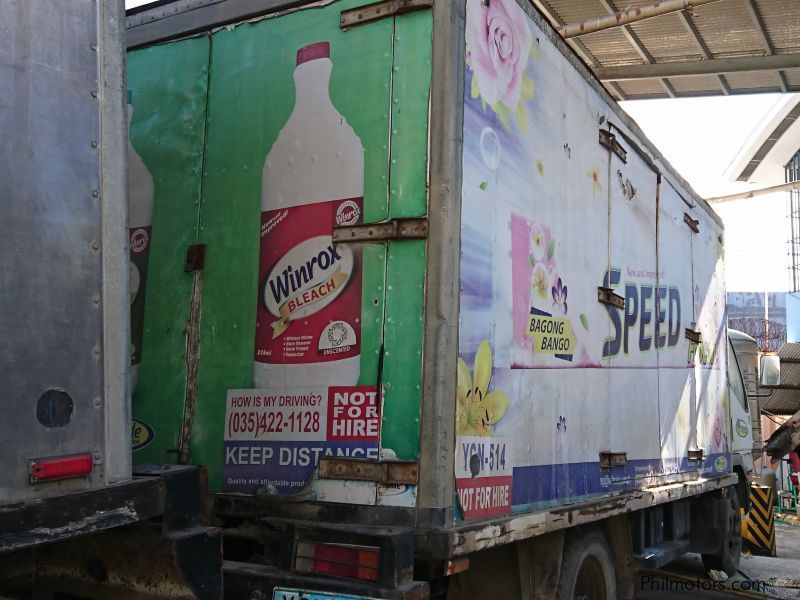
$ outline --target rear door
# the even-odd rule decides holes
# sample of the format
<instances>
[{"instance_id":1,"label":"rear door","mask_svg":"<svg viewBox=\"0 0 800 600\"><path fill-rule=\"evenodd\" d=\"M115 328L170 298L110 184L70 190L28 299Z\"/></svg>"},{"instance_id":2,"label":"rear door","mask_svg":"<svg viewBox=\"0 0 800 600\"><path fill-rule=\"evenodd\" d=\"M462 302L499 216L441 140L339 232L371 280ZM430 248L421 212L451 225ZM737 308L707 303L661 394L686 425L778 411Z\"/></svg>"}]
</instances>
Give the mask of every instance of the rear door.
<instances>
[{"instance_id":1,"label":"rear door","mask_svg":"<svg viewBox=\"0 0 800 600\"><path fill-rule=\"evenodd\" d=\"M199 355L196 379L186 385L197 385L189 448L193 460L207 465L213 489L249 491L259 488L275 493L293 493L304 487L322 455L415 460L418 452L424 259L425 241L372 239L336 244L331 241L334 226L351 226L426 215L427 104L430 75L430 12L383 19L343 31L340 14L361 4L350 0L217 31L212 37L208 125L198 240L206 246L199 317ZM323 249L353 260L340 296L316 311L312 288L300 286L280 305L264 304L282 270L309 262L292 263L313 239L324 239ZM326 53L330 66L329 84L317 82L314 97L304 96L300 65L311 50ZM322 120L318 127L290 119L303 102L311 117L330 110L351 129L348 140L326 137ZM338 333L353 334L356 360L325 360L341 348ZM263 377L254 349L280 354ZM347 177L328 169L331 145L340 144L335 153ZM365 495L348 499L371 503L383 501L375 485ZM266 162L284 160L277 177ZM289 137L297 147L288 151L280 145ZM398 490L386 490L387 502L395 502ZM263 252L272 253L273 261L265 266ZM282 200L269 196L282 193L288 196Z\"/></svg>"},{"instance_id":2,"label":"rear door","mask_svg":"<svg viewBox=\"0 0 800 600\"><path fill-rule=\"evenodd\" d=\"M193 392L187 385L187 371L191 364L187 341L194 338L197 323L190 319L196 274L185 270L188 249L197 243L206 120L210 40L207 35L129 52L127 58L129 129L129 157L131 289L131 314L133 418L133 458L136 463L163 463L186 459L186 432L182 432L187 396Z\"/></svg>"},{"instance_id":3,"label":"rear door","mask_svg":"<svg viewBox=\"0 0 800 600\"><path fill-rule=\"evenodd\" d=\"M186 84L184 99L198 110L160 122L173 113L150 115L152 129L175 130L202 119L188 148L170 148L179 157L197 157L191 168L154 161L193 190L180 196L192 205L168 211L159 204L178 202L157 191L167 178L154 175L156 191L150 280L148 286L143 357L138 396L151 399L134 406L146 437L148 425L160 441L140 451L140 456L205 464L212 490L249 492L260 489L279 494L298 492L307 484L321 455L415 461L418 453L425 240L368 234L360 225L426 216L427 125L431 23L429 10L388 18L343 30L340 15L361 4L350 0L217 30L212 35L132 53L131 80L157 79L165 94L176 79ZM342 501L413 505L414 490L370 485L365 493ZM315 61L329 69L329 81L307 86L300 66ZM333 226L356 227L356 242L333 242ZM149 351L154 328L164 338L159 369L147 364L160 350ZM175 279L156 280L154 260ZM183 52L184 64L170 63L171 54ZM290 118L301 107L307 121ZM334 263L328 278L313 279ZM140 145L157 144L155 133ZM319 299L329 289L334 300ZM157 251L156 240L170 248ZM273 361L259 361L269 352ZM204 44L205 54L192 48Z\"/></svg>"}]
</instances>

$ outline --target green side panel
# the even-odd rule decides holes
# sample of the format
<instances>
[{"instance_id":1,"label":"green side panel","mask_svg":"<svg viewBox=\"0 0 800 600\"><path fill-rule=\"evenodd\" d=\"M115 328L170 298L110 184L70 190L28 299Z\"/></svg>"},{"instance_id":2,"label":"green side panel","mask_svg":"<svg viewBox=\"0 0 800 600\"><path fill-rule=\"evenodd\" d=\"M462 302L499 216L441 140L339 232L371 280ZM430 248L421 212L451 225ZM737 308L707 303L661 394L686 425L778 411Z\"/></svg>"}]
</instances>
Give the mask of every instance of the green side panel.
<instances>
[{"instance_id":1,"label":"green side panel","mask_svg":"<svg viewBox=\"0 0 800 600\"><path fill-rule=\"evenodd\" d=\"M425 242L421 240L389 242L387 270L386 313L384 331L384 398L381 448L393 451L399 459L414 460L418 459L421 393L425 258ZM391 165L390 188L390 216L394 218L424 216L427 212L427 200L428 110L431 75L432 15L430 11L419 11L395 18L395 32L393 78Z\"/></svg>"},{"instance_id":2,"label":"green side panel","mask_svg":"<svg viewBox=\"0 0 800 600\"><path fill-rule=\"evenodd\" d=\"M358 385L369 386L377 386L379 377L378 371L383 340L383 328L385 309L386 264L387 253L385 244L363 244L362 253L363 266L361 340L362 345L361 354L361 368Z\"/></svg>"},{"instance_id":3,"label":"green side panel","mask_svg":"<svg viewBox=\"0 0 800 600\"><path fill-rule=\"evenodd\" d=\"M424 240L389 242L387 262L386 291L386 315L384 329L384 361L383 374L384 396L381 448L393 450L398 458L404 460L414 460L418 459L421 391L425 263L426 249Z\"/></svg>"},{"instance_id":4,"label":"green side panel","mask_svg":"<svg viewBox=\"0 0 800 600\"><path fill-rule=\"evenodd\" d=\"M207 149L202 200L200 241L207 244L202 296L198 397L190 445L193 462L207 466L211 490L221 488L226 390L252 388L259 251L262 170L265 158L295 105L294 75L296 49L320 41L328 41L334 64L330 85L330 99L360 138L364 148L364 221L385 220L388 206L388 161L393 22L390 18L342 32L339 26L340 12L364 2L346 1L218 31L212 36L211 89L209 96ZM382 329L385 247L369 244L363 251L361 383L375 385Z\"/></svg>"},{"instance_id":5,"label":"green side panel","mask_svg":"<svg viewBox=\"0 0 800 600\"><path fill-rule=\"evenodd\" d=\"M393 79L391 163L390 182L390 213L392 217L414 217L426 215L427 209L426 181L428 140L428 113L431 76L432 13L426 10L410 13L395 19L395 33Z\"/></svg>"},{"instance_id":6,"label":"green side panel","mask_svg":"<svg viewBox=\"0 0 800 600\"><path fill-rule=\"evenodd\" d=\"M127 77L134 110L130 130L131 142L152 176L154 185L153 218L145 303L142 355L137 387L133 400L133 416L151 426L153 436L140 432L146 445L133 453L134 462L171 462L177 457L167 451L176 447L182 418L185 392L185 330L191 294L192 276L183 272L187 246L196 242L205 131L209 51L210 43L206 36L130 52L127 57Z\"/></svg>"}]
</instances>

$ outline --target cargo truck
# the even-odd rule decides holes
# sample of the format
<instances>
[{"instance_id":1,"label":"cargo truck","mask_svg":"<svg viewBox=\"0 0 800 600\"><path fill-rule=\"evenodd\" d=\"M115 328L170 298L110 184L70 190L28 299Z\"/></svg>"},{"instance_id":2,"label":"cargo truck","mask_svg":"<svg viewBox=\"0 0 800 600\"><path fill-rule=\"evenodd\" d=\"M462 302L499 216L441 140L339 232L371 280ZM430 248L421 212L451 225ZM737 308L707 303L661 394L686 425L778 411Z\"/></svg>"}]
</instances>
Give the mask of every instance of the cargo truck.
<instances>
[{"instance_id":1,"label":"cargo truck","mask_svg":"<svg viewBox=\"0 0 800 600\"><path fill-rule=\"evenodd\" d=\"M123 3L111 0L37 1L0 0L0 227L0 461L0 596L27 597L54 589L82 596L102 586L96 597L108 597L115 591L172 595L181 588L186 598L221 591L221 536L209 525L204 474L197 466L132 466L129 386L129 277L127 217Z\"/></svg>"},{"instance_id":2,"label":"cargo truck","mask_svg":"<svg viewBox=\"0 0 800 600\"><path fill-rule=\"evenodd\" d=\"M528 597L538 585L563 597L630 595L630 570L638 563L657 567L686 551L702 552L707 566L733 572L739 557L740 506L747 506L747 476L752 470L752 426L735 358L726 336L722 222L669 165L532 5L511 0L287 3L282 2L173 2L128 13L128 85L135 101L130 138L156 182L139 388L133 400L134 425L142 432L133 460L190 462L206 466L218 514L236 525L226 529L226 593L291 598L312 589L321 597L420 597L447 592L448 597Z\"/></svg>"},{"instance_id":3,"label":"cargo truck","mask_svg":"<svg viewBox=\"0 0 800 600\"><path fill-rule=\"evenodd\" d=\"M199 530L204 541L224 536L224 595L233 598L633 598L636 568L660 566L688 551L700 552L707 567L732 573L738 565L752 441L741 376L727 337L721 221L671 167L532 5L511 0L285 2L270 0L181 0L128 11L129 225L126 236L124 193L103 200L117 239L115 269L82 268L87 277L129 276L99 297L117 312L117 324L103 335L124 381L128 356L136 363L130 438L120 432L102 437L118 451L130 441L134 465L162 464L157 476L172 470L206 473L216 528L202 518L203 485L158 484L178 495L164 509L161 531L169 542ZM52 587L106 598L109 585L164 596L169 590L148 588L167 563L183 567L190 561L142 544L129 526L36 553L28 578ZM220 587L192 577L221 572L197 547L186 596L219 597ZM168 518L174 507L200 507L189 521ZM61 348L46 364L64 364L82 353ZM121 109L106 140L125 140ZM31 506L27 466L21 504ZM53 441L31 424L30 439ZM34 220L49 234L47 212ZM91 24L92 12L71 20ZM21 461L46 453L23 451ZM92 484L94 475L71 484Z\"/></svg>"}]
</instances>

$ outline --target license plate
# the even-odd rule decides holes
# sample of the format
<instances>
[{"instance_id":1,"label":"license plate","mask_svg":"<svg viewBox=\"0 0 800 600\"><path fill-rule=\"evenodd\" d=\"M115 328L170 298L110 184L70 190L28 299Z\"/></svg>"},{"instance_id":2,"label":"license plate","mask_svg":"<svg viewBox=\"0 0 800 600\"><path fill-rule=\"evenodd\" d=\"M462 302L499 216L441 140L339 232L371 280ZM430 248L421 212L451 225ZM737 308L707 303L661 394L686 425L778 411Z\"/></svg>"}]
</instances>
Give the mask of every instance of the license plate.
<instances>
[{"instance_id":1,"label":"license plate","mask_svg":"<svg viewBox=\"0 0 800 600\"><path fill-rule=\"evenodd\" d=\"M377 600L375 599L361 596L357 596L346 594L322 592L280 588L273 591L273 600Z\"/></svg>"}]
</instances>

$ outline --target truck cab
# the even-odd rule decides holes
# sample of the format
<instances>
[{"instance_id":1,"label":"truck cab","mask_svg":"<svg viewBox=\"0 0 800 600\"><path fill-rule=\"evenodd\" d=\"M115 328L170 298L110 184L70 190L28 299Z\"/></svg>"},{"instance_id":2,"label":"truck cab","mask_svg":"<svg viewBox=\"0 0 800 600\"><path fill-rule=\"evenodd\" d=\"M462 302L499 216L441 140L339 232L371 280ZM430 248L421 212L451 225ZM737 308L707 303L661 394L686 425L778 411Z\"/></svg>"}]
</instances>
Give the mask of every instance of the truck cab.
<instances>
[{"instance_id":1,"label":"truck cab","mask_svg":"<svg viewBox=\"0 0 800 600\"><path fill-rule=\"evenodd\" d=\"M728 329L728 390L730 413L731 437L731 448L733 467L740 477L739 488L743 507L748 508L748 482L753 480L754 473L754 455L760 454L761 439L760 428L760 413L757 394L758 376L757 360L758 356L758 347L755 339L740 331Z\"/></svg>"}]
</instances>

